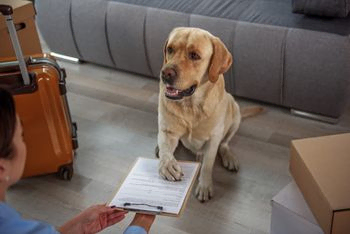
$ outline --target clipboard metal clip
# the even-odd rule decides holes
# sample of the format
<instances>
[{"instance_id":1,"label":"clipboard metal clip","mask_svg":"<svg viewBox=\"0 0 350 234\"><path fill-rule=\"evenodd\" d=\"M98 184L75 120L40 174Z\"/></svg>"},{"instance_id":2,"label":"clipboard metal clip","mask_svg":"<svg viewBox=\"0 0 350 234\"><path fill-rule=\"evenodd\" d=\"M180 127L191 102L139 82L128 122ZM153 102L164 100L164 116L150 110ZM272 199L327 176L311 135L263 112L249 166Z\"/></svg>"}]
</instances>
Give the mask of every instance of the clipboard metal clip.
<instances>
[{"instance_id":1,"label":"clipboard metal clip","mask_svg":"<svg viewBox=\"0 0 350 234\"><path fill-rule=\"evenodd\" d=\"M163 206L159 206L151 205L144 203L131 203L127 202L123 204L124 207L129 206L146 206L155 208L160 211L163 211Z\"/></svg>"}]
</instances>

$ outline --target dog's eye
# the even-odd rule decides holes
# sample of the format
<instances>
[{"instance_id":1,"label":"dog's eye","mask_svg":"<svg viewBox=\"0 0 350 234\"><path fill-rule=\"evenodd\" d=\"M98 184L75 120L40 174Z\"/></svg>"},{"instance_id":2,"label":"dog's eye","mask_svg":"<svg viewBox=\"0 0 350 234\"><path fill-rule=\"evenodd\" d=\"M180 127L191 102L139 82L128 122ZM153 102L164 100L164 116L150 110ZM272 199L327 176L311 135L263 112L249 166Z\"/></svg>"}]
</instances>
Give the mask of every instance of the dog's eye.
<instances>
[{"instance_id":1,"label":"dog's eye","mask_svg":"<svg viewBox=\"0 0 350 234\"><path fill-rule=\"evenodd\" d=\"M200 58L200 56L195 52L190 52L189 54L189 58L192 60L199 60Z\"/></svg>"},{"instance_id":2,"label":"dog's eye","mask_svg":"<svg viewBox=\"0 0 350 234\"><path fill-rule=\"evenodd\" d=\"M172 51L174 51L172 47L167 47L167 53L170 54L174 52Z\"/></svg>"}]
</instances>

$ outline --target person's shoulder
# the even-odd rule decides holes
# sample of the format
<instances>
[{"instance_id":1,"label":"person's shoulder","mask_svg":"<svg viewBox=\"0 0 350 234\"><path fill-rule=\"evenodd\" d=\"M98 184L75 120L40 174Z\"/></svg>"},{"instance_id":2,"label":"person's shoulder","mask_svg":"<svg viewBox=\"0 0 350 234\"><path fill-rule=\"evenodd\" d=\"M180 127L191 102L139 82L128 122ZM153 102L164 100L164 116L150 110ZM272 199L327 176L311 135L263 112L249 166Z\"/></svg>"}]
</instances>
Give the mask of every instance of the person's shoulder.
<instances>
[{"instance_id":1,"label":"person's shoulder","mask_svg":"<svg viewBox=\"0 0 350 234\"><path fill-rule=\"evenodd\" d=\"M19 213L13 208L9 205L3 202L0 202L0 230L5 232L3 233L21 233L52 234L56 234L58 233L54 227L48 224L34 220L29 220L23 219Z\"/></svg>"},{"instance_id":2,"label":"person's shoulder","mask_svg":"<svg viewBox=\"0 0 350 234\"><path fill-rule=\"evenodd\" d=\"M4 202L0 202L0 219L8 219L19 218L20 216L16 210L6 203Z\"/></svg>"}]
</instances>

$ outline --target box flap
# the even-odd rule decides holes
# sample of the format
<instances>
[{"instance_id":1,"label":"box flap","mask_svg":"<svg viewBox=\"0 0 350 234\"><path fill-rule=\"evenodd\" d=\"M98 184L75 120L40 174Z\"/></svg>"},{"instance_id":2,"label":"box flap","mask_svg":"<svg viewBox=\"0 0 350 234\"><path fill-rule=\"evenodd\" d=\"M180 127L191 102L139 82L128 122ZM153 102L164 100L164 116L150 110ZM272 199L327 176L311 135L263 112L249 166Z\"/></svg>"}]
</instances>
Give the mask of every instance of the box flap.
<instances>
[{"instance_id":1,"label":"box flap","mask_svg":"<svg viewBox=\"0 0 350 234\"><path fill-rule=\"evenodd\" d=\"M318 225L317 221L316 220L308 206L303 196L298 187L294 181L292 181L277 194L272 200L273 201L283 206L293 212L297 215L308 221L313 224Z\"/></svg>"},{"instance_id":2,"label":"box flap","mask_svg":"<svg viewBox=\"0 0 350 234\"><path fill-rule=\"evenodd\" d=\"M12 5L14 11L13 16L13 18L15 23L21 22L30 17L33 17L35 14L35 10L33 5L32 2L28 1L20 0L0 0L0 4ZM5 18L1 15L0 16L0 29L6 28Z\"/></svg>"},{"instance_id":3,"label":"box flap","mask_svg":"<svg viewBox=\"0 0 350 234\"><path fill-rule=\"evenodd\" d=\"M298 187L294 181L292 181L279 192L272 200L271 204L272 208L271 213L271 224L270 233L273 234L324 234L323 230L321 229L307 204L302 195Z\"/></svg>"},{"instance_id":4,"label":"box flap","mask_svg":"<svg viewBox=\"0 0 350 234\"><path fill-rule=\"evenodd\" d=\"M350 134L337 135L297 140L292 141L297 153L302 157L305 164L312 175L319 188L327 199L331 207L334 211L348 209L350 208L350 184L348 180L350 177Z\"/></svg>"}]
</instances>

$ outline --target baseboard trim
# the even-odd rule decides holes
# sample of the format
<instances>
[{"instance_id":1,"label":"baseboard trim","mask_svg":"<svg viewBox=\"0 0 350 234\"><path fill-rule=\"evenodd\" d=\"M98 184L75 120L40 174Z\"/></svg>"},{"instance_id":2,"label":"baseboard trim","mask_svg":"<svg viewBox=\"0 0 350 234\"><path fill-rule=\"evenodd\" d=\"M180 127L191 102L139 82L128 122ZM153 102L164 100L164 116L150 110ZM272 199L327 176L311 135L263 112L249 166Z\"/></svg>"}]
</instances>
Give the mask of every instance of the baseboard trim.
<instances>
[{"instance_id":1,"label":"baseboard trim","mask_svg":"<svg viewBox=\"0 0 350 234\"><path fill-rule=\"evenodd\" d=\"M337 124L339 120L339 118L334 118L326 116L315 114L298 110L294 109L291 109L291 114L293 115L302 117L307 118L324 122L332 124Z\"/></svg>"},{"instance_id":2,"label":"baseboard trim","mask_svg":"<svg viewBox=\"0 0 350 234\"><path fill-rule=\"evenodd\" d=\"M80 59L73 57L68 56L53 52L49 52L51 53L49 54L57 59L70 62L75 63L81 63L82 61Z\"/></svg>"}]
</instances>

